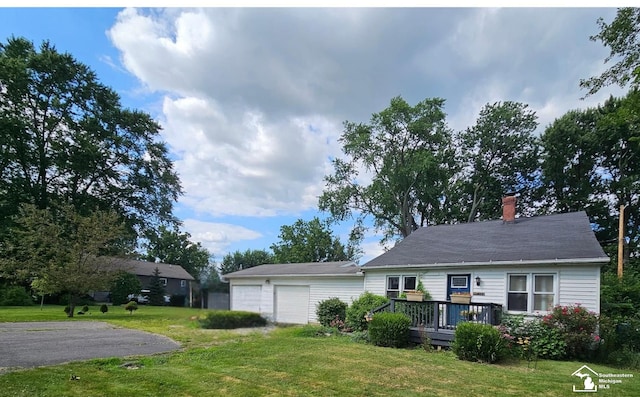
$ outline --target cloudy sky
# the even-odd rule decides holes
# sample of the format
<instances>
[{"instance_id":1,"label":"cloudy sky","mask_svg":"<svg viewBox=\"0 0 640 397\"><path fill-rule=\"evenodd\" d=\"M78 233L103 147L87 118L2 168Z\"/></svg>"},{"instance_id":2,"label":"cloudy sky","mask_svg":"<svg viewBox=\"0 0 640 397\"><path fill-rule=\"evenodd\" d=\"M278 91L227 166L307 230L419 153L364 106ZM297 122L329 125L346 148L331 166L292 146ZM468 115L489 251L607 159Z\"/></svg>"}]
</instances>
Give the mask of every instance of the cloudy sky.
<instances>
[{"instance_id":1,"label":"cloudy sky","mask_svg":"<svg viewBox=\"0 0 640 397\"><path fill-rule=\"evenodd\" d=\"M261 8L151 9L0 8L0 39L22 35L38 45L44 38L93 68L101 80L121 94L123 105L147 111L160 122L185 191L175 212L184 222L184 228L221 260L226 252L249 249L265 249L278 240L279 226L327 214L317 213L317 199L323 188L323 176L331 172L330 158L341 155L338 140L344 121L366 122L375 113L387 107L391 98L400 95L411 104L430 97L444 97L449 126L459 131L473 124L481 107L488 102L512 100L527 103L539 116L540 130L568 110L592 106L621 91L612 86L583 101L578 80L598 74L607 67L602 63L608 52L601 44L588 39L598 31L596 19L613 20L616 10L611 8L491 8L341 8L325 9ZM382 252L376 236L370 235L364 243L365 254L360 264ZM346 237L350 224L337 226L336 233Z\"/></svg>"}]
</instances>

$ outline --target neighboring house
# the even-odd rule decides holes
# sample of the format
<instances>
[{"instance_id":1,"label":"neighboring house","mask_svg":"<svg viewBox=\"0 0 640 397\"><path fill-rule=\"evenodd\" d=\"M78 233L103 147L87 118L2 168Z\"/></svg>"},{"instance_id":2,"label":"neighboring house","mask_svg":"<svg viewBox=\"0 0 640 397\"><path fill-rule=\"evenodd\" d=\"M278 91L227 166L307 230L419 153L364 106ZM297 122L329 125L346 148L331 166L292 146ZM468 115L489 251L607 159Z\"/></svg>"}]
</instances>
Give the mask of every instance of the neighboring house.
<instances>
[{"instance_id":1,"label":"neighboring house","mask_svg":"<svg viewBox=\"0 0 640 397\"><path fill-rule=\"evenodd\" d=\"M242 310L256 312L273 321L281 323L294 323L303 324L317 322L316 315L316 306L320 301L336 296L348 304L363 292L363 274L354 262L326 262L317 263L269 264L253 267L224 275L224 279L230 281L230 310Z\"/></svg>"},{"instance_id":2,"label":"neighboring house","mask_svg":"<svg viewBox=\"0 0 640 397\"><path fill-rule=\"evenodd\" d=\"M503 220L423 227L415 231L388 251L360 267L338 263L315 263L260 266L225 275L231 283L231 309L258 312L275 321L298 323L316 322L315 306L318 302L333 297L338 297L348 304L365 290L380 295L396 297L406 291L415 289L420 280L433 299L442 302L442 313L460 312L449 307L452 293L465 292L472 294L471 309L483 310L496 306L506 312L532 315L545 313L555 305L572 305L578 303L591 311L600 313L600 267L610 261L595 238L585 211L526 218L515 218L515 196L503 199ZM441 319L443 326L457 323L455 319Z\"/></svg>"},{"instance_id":3,"label":"neighboring house","mask_svg":"<svg viewBox=\"0 0 640 397\"><path fill-rule=\"evenodd\" d=\"M600 267L610 261L593 234L587 215L584 211L526 218L515 218L515 197L505 198L503 220L432 226L416 230L390 250L365 264L362 269L365 273L365 289L374 293L394 297L406 290L414 289L419 278L434 300L448 301L453 292L469 292L472 296L471 303L493 303L502 305L505 312L530 315L547 312L555 305L572 305L578 303L596 313L600 313Z\"/></svg>"},{"instance_id":4,"label":"neighboring house","mask_svg":"<svg viewBox=\"0 0 640 397\"><path fill-rule=\"evenodd\" d=\"M127 271L136 275L142 284L142 289L148 289L153 275L157 267L160 273L159 277L165 289L165 295L181 295L186 296L190 307L192 301L194 284L195 280L185 269L178 265L126 259L120 259L117 264Z\"/></svg>"}]
</instances>

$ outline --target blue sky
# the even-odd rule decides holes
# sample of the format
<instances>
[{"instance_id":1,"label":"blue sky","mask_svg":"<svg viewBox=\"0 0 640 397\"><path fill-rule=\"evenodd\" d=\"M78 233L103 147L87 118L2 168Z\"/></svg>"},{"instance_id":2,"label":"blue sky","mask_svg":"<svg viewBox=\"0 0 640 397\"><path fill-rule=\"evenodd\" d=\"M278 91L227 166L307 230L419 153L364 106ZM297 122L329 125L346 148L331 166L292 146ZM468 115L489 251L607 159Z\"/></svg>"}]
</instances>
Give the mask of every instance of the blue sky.
<instances>
[{"instance_id":1,"label":"blue sky","mask_svg":"<svg viewBox=\"0 0 640 397\"><path fill-rule=\"evenodd\" d=\"M428 97L443 97L450 127L459 131L473 124L481 107L488 102L512 100L527 103L538 114L540 130L570 109L593 106L611 94L618 95L622 92L613 86L582 102L578 81L605 70L606 49L588 38L597 32L596 18L614 19L614 8L582 9L559 8L511 9L468 8L374 9L351 8L329 9L226 9L4 8L0 10L0 39L22 35L38 45L47 38L61 51L67 51L96 71L100 80L118 91L125 106L147 111L163 125L162 137L167 141L186 192L175 211L184 222L184 229L210 250L217 260L236 249L266 249L277 240L280 226L316 216L317 197L323 189L322 177L332 170L328 159L341 155L338 141L344 121L367 122L371 114L385 108L393 96L402 95L411 105ZM372 231L364 243L365 255L361 263L382 252ZM338 226L335 233L346 237L350 224Z\"/></svg>"}]
</instances>

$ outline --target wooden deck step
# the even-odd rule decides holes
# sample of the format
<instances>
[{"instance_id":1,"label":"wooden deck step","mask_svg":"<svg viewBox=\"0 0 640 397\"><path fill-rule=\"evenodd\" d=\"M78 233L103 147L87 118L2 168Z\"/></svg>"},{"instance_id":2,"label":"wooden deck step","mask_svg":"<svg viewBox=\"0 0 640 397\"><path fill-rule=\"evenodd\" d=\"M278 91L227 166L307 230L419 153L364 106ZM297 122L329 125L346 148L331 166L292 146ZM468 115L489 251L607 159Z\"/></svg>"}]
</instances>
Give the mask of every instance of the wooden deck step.
<instances>
[{"instance_id":1,"label":"wooden deck step","mask_svg":"<svg viewBox=\"0 0 640 397\"><path fill-rule=\"evenodd\" d=\"M436 331L432 328L428 328L424 329L419 327L410 327L410 340L414 343L420 344L423 343L422 336L422 332L426 332L427 336L431 339L431 345L436 346L446 347L450 347L452 342L454 338L455 330L449 330L441 329Z\"/></svg>"}]
</instances>

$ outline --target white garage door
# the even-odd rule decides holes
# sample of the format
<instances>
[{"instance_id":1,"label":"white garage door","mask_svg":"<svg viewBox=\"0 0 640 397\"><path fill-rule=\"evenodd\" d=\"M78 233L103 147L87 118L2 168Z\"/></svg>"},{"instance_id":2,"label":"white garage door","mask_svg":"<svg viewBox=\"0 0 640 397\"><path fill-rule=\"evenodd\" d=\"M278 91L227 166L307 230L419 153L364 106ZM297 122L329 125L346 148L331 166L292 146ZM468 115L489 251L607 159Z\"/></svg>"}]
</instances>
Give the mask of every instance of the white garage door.
<instances>
[{"instance_id":1,"label":"white garage door","mask_svg":"<svg viewBox=\"0 0 640 397\"><path fill-rule=\"evenodd\" d=\"M309 286L275 286L275 322L297 324L308 324L309 289Z\"/></svg>"},{"instance_id":2,"label":"white garage door","mask_svg":"<svg viewBox=\"0 0 640 397\"><path fill-rule=\"evenodd\" d=\"M231 295L231 310L246 311L260 313L261 289L260 285L255 286L253 285L241 285L237 286L232 286Z\"/></svg>"}]
</instances>

